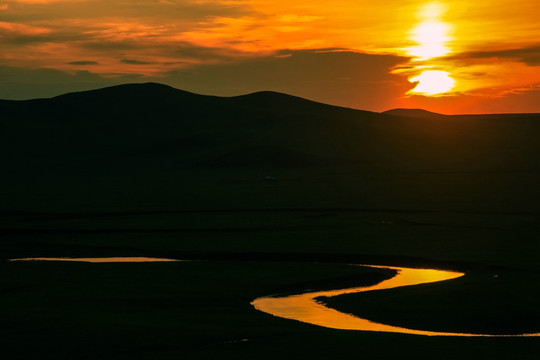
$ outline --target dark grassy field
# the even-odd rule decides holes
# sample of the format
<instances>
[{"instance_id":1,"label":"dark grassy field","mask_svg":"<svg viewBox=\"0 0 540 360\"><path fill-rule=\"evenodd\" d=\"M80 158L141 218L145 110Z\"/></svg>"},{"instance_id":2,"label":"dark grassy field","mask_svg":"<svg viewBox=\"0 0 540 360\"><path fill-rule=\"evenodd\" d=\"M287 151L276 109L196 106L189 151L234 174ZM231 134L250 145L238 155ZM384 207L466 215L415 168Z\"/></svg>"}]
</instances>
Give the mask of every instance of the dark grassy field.
<instances>
[{"instance_id":1,"label":"dark grassy field","mask_svg":"<svg viewBox=\"0 0 540 360\"><path fill-rule=\"evenodd\" d=\"M253 310L248 302L259 295L289 290L288 285L300 288L313 285L313 281L324 280L333 283L332 276L357 276L357 285L364 283L361 269L341 265L314 263L234 261L193 261L175 263L133 264L26 263L18 262L2 264L2 329L3 353L14 359L47 358L73 359L124 358L157 359L188 358L270 358L300 356L346 358L356 351L372 358L428 358L435 354L442 359L490 357L498 359L517 358L535 358L537 339L500 338L496 339L436 338L391 334L382 334L332 330L276 318ZM422 314L430 313L431 306L426 302L427 309L422 309Z\"/></svg>"},{"instance_id":2,"label":"dark grassy field","mask_svg":"<svg viewBox=\"0 0 540 360\"><path fill-rule=\"evenodd\" d=\"M536 359L539 348L539 338L448 338L333 330L277 318L255 311L249 304L257 296L371 283L388 273L346 265L362 263L441 268L466 272L466 276L451 282L325 299L332 307L386 323L428 330L498 333L540 332L540 141L540 115L430 117L370 113L331 107L271 92L230 99L202 97L151 84L116 88L28 102L0 102L1 154L4 174L0 180L0 290L0 347L8 359L139 359L290 358L298 356L320 359L364 356L373 359ZM34 263L5 261L11 258L44 256L154 256L193 260L188 262L135 264Z\"/></svg>"}]
</instances>

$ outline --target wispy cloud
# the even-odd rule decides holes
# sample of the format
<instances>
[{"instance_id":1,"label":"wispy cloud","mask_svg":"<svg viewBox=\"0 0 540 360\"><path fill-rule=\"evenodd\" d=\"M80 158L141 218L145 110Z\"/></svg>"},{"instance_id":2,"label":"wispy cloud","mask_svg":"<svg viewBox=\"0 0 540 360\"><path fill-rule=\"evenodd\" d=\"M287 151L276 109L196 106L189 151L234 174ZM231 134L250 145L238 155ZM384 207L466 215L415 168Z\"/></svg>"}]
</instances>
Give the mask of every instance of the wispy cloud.
<instances>
[{"instance_id":1,"label":"wispy cloud","mask_svg":"<svg viewBox=\"0 0 540 360\"><path fill-rule=\"evenodd\" d=\"M2 38L6 38L22 36L27 36L44 35L52 33L52 30L49 28L41 26L28 25L23 23L16 23L10 22L0 21L0 35Z\"/></svg>"},{"instance_id":2,"label":"wispy cloud","mask_svg":"<svg viewBox=\"0 0 540 360\"><path fill-rule=\"evenodd\" d=\"M92 65L98 65L99 63L100 62L92 61L71 61L73 62L69 62L66 64L79 66Z\"/></svg>"},{"instance_id":3,"label":"wispy cloud","mask_svg":"<svg viewBox=\"0 0 540 360\"><path fill-rule=\"evenodd\" d=\"M530 46L519 48L513 48L478 51L464 52L456 55L452 58L465 60L497 58L500 59L511 59L522 62L531 66L540 66L540 44L535 44Z\"/></svg>"},{"instance_id":4,"label":"wispy cloud","mask_svg":"<svg viewBox=\"0 0 540 360\"><path fill-rule=\"evenodd\" d=\"M125 64L140 65L148 65L155 64L155 63L144 61L137 60L133 59L122 59L121 62Z\"/></svg>"}]
</instances>

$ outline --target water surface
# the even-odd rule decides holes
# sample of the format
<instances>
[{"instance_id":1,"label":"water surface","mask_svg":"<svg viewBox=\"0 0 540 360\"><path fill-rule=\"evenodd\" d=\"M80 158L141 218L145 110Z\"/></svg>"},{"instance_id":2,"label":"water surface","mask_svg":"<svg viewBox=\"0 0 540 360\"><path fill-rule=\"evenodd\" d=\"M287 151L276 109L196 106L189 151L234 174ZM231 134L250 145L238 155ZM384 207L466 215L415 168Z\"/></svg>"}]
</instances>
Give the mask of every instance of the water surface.
<instances>
[{"instance_id":1,"label":"water surface","mask_svg":"<svg viewBox=\"0 0 540 360\"><path fill-rule=\"evenodd\" d=\"M362 265L377 268L393 269L399 271L394 277L372 286L325 291L319 291L287 296L268 296L255 299L251 304L258 310L280 317L294 320L334 329L387 332L434 336L484 336L488 337L501 336L540 336L540 334L501 335L479 334L430 331L406 328L378 323L349 314L343 313L337 310L326 307L322 302L316 300L320 297L329 297L346 294L387 289L449 280L461 277L464 273L431 269L418 269L398 267Z\"/></svg>"}]
</instances>

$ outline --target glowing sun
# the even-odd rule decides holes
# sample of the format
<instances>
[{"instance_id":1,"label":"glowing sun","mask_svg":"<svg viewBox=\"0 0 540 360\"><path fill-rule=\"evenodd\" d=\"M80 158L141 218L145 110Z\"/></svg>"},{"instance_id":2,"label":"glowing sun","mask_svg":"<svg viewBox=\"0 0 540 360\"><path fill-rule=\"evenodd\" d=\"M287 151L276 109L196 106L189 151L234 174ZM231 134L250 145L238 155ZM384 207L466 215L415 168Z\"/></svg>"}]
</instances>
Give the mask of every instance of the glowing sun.
<instances>
[{"instance_id":1,"label":"glowing sun","mask_svg":"<svg viewBox=\"0 0 540 360\"><path fill-rule=\"evenodd\" d=\"M445 71L435 70L429 70L423 72L419 75L411 78L408 80L412 83L418 82L417 83L416 87L409 91L408 94L428 95L429 96L447 93L452 90L455 84L455 80L451 78L449 73Z\"/></svg>"}]
</instances>

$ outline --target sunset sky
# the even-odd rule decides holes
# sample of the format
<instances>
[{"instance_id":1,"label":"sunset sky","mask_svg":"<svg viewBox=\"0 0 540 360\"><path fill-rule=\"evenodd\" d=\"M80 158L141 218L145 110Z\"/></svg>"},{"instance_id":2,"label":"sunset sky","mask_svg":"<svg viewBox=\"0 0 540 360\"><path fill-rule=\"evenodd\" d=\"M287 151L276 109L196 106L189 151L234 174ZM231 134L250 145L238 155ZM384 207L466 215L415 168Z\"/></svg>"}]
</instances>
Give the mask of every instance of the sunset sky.
<instances>
[{"instance_id":1,"label":"sunset sky","mask_svg":"<svg viewBox=\"0 0 540 360\"><path fill-rule=\"evenodd\" d=\"M442 1L398 0L361 1L355 0L294 0L0 0L0 99L21 99L54 96L65 92L85 90L123 83L154 81L202 94L231 96L263 90L279 91L327 103L367 110L380 111L398 107L419 107L448 114L467 113L540 112L540 0L464 0Z\"/></svg>"}]
</instances>

